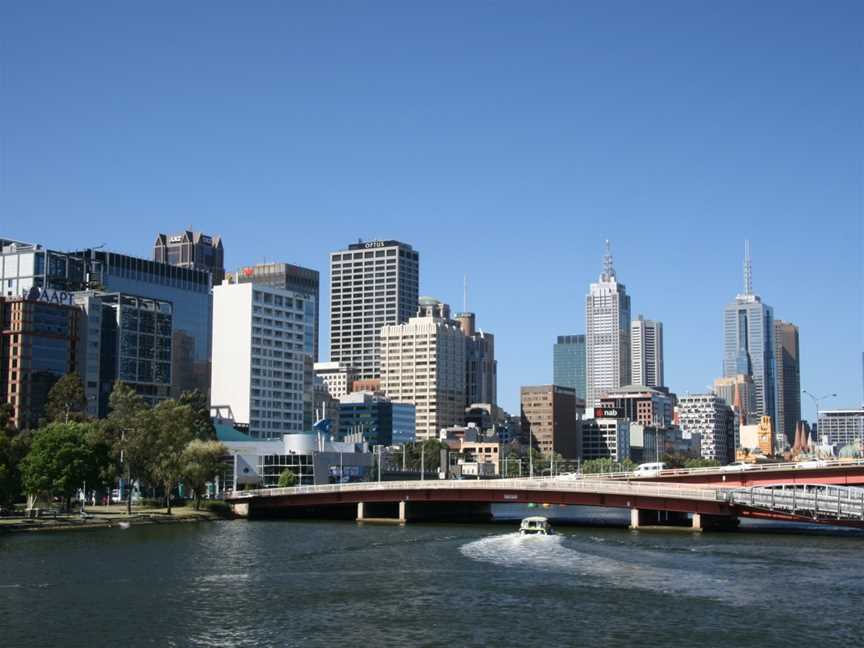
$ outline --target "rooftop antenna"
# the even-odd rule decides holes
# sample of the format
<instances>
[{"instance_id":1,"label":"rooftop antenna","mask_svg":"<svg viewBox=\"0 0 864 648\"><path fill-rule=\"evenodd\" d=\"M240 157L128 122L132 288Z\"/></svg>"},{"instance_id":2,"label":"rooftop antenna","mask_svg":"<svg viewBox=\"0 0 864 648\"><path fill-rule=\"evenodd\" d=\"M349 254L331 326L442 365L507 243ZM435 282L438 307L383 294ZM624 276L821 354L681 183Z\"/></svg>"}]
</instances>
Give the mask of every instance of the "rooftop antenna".
<instances>
[{"instance_id":1,"label":"rooftop antenna","mask_svg":"<svg viewBox=\"0 0 864 648\"><path fill-rule=\"evenodd\" d=\"M613 264L613 258L611 252L611 247L609 239L605 240L605 252L603 260L603 277L606 281L615 277L615 272Z\"/></svg>"},{"instance_id":2,"label":"rooftop antenna","mask_svg":"<svg viewBox=\"0 0 864 648\"><path fill-rule=\"evenodd\" d=\"M467 305L468 284L467 279L467 273L463 278L463 312L468 312Z\"/></svg>"},{"instance_id":3,"label":"rooftop antenna","mask_svg":"<svg viewBox=\"0 0 864 648\"><path fill-rule=\"evenodd\" d=\"M750 250L750 241L745 239L744 277L744 295L752 295L752 268Z\"/></svg>"}]
</instances>

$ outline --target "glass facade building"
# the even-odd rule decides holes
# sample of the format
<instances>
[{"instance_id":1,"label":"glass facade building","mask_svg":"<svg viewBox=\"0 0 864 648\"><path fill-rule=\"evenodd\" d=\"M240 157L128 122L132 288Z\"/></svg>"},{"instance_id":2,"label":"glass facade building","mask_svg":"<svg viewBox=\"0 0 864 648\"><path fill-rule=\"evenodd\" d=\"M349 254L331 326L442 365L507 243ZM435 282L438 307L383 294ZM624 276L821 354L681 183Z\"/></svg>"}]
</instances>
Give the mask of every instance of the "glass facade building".
<instances>
[{"instance_id":1,"label":"glass facade building","mask_svg":"<svg viewBox=\"0 0 864 648\"><path fill-rule=\"evenodd\" d=\"M42 291L35 291L27 298L0 297L0 401L12 406L12 425L22 429L36 428L44 416L49 392L59 378L77 369L78 311L73 305L53 303L41 299Z\"/></svg>"},{"instance_id":2,"label":"glass facade building","mask_svg":"<svg viewBox=\"0 0 864 648\"><path fill-rule=\"evenodd\" d=\"M577 399L586 400L586 348L584 335L566 335L557 337L557 342L553 348L553 384L575 390Z\"/></svg>"}]
</instances>

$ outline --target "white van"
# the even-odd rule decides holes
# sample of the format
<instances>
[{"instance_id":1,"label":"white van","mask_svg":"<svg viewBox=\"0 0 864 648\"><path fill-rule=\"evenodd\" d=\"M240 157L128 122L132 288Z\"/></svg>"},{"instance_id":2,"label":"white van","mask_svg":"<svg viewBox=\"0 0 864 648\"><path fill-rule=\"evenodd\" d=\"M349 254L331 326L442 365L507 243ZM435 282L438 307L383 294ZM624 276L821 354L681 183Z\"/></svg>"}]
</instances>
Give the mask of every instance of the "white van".
<instances>
[{"instance_id":1,"label":"white van","mask_svg":"<svg viewBox=\"0 0 864 648\"><path fill-rule=\"evenodd\" d=\"M652 463L645 463L638 465L633 474L635 477L651 477L659 475L660 472L666 468L666 464L662 462L654 462Z\"/></svg>"}]
</instances>

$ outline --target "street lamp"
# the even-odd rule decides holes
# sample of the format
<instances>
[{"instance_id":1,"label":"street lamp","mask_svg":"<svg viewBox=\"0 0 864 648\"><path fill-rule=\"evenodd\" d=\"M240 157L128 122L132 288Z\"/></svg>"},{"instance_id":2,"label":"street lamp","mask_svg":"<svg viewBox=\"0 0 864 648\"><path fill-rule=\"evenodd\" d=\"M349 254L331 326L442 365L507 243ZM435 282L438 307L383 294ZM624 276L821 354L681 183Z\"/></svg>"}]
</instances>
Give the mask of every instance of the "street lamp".
<instances>
[{"instance_id":1,"label":"street lamp","mask_svg":"<svg viewBox=\"0 0 864 648\"><path fill-rule=\"evenodd\" d=\"M815 405L816 411L816 417L815 422L817 425L817 434L818 430L820 407L821 403L825 399L837 397L836 393L827 394L820 397L815 396L807 390L803 390L802 394L803 393L810 397L813 401Z\"/></svg>"}]
</instances>

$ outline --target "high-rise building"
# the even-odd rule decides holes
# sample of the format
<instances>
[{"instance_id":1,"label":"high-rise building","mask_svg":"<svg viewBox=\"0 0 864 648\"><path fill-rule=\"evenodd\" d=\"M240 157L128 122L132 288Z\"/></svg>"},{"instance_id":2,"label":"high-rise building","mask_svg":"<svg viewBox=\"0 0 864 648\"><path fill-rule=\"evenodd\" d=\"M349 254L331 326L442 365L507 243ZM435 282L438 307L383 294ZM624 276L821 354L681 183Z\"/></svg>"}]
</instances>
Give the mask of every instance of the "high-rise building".
<instances>
[{"instance_id":1,"label":"high-rise building","mask_svg":"<svg viewBox=\"0 0 864 648\"><path fill-rule=\"evenodd\" d=\"M600 406L594 409L594 418L626 418L633 422L646 426L665 427L672 424L674 413L674 400L666 391L634 385L608 391L600 401Z\"/></svg>"},{"instance_id":2,"label":"high-rise building","mask_svg":"<svg viewBox=\"0 0 864 648\"><path fill-rule=\"evenodd\" d=\"M248 422L250 435L256 438L276 438L283 434L300 433L311 429L314 404L312 365L312 328L314 302L302 294L258 284L230 284L226 282L213 289L214 303L213 366L211 401L215 406L230 406L236 421L243 423Z\"/></svg>"},{"instance_id":3,"label":"high-rise building","mask_svg":"<svg viewBox=\"0 0 864 648\"><path fill-rule=\"evenodd\" d=\"M119 293L106 293L94 291L74 292L73 301L82 310L82 324L80 328L80 356L79 369L87 398L87 412L94 417L106 417L109 412L109 398L118 379L131 388L151 406L170 397L172 382L173 305L169 302Z\"/></svg>"},{"instance_id":4,"label":"high-rise building","mask_svg":"<svg viewBox=\"0 0 864 648\"><path fill-rule=\"evenodd\" d=\"M608 458L615 462L622 462L630 456L630 439L631 421L626 418L602 417L600 418L586 419L581 422L582 450L582 459L587 460L603 458Z\"/></svg>"},{"instance_id":5,"label":"high-rise building","mask_svg":"<svg viewBox=\"0 0 864 648\"><path fill-rule=\"evenodd\" d=\"M630 338L630 299L623 284L618 282L608 241L607 240L603 271L596 283L592 283L586 299L586 361L587 403L589 407L594 406L605 392L631 383Z\"/></svg>"},{"instance_id":6,"label":"high-rise building","mask_svg":"<svg viewBox=\"0 0 864 648\"><path fill-rule=\"evenodd\" d=\"M686 395L679 397L677 411L678 424L686 439L698 434L701 438L701 457L726 463L734 460L736 447L734 417L732 409L726 402L714 393Z\"/></svg>"},{"instance_id":7,"label":"high-rise building","mask_svg":"<svg viewBox=\"0 0 864 648\"><path fill-rule=\"evenodd\" d=\"M391 401L379 393L365 392L355 392L344 396L340 400L339 413L339 433L337 439L342 440L349 439L354 442L364 442L374 446L378 445L389 446L393 444L393 409Z\"/></svg>"},{"instance_id":8,"label":"high-rise building","mask_svg":"<svg viewBox=\"0 0 864 648\"><path fill-rule=\"evenodd\" d=\"M206 394L209 389L212 321L211 274L207 271L183 268L97 249L91 249L68 253L48 250L37 244L17 243L5 241L0 248L0 282L7 297L27 294L32 287L71 292L87 290L123 294L170 302L173 308L172 379L171 396L177 398L185 391L197 389Z\"/></svg>"},{"instance_id":9,"label":"high-rise building","mask_svg":"<svg viewBox=\"0 0 864 648\"><path fill-rule=\"evenodd\" d=\"M320 287L320 276L317 270L286 263L264 263L246 267L238 272L225 275L231 283L257 283L302 294L308 298L314 300L313 347L313 359L316 363L319 359Z\"/></svg>"},{"instance_id":10,"label":"high-rise building","mask_svg":"<svg viewBox=\"0 0 864 648\"><path fill-rule=\"evenodd\" d=\"M739 374L735 376L714 379L713 392L735 411L741 424L746 424L759 418L756 412L755 405L756 400L755 387L752 377L748 374Z\"/></svg>"},{"instance_id":11,"label":"high-rise building","mask_svg":"<svg viewBox=\"0 0 864 648\"><path fill-rule=\"evenodd\" d=\"M744 278L744 292L736 296L735 301L726 306L724 312L724 345L723 372L725 377L731 377L740 374L746 374L752 376L755 389L755 412L757 416L768 416L775 417L776 387L774 371L774 330L773 309L761 301L761 298L752 292L752 274L749 241L745 245Z\"/></svg>"},{"instance_id":12,"label":"high-rise building","mask_svg":"<svg viewBox=\"0 0 864 648\"><path fill-rule=\"evenodd\" d=\"M63 375L76 371L79 361L79 309L73 305L70 293L33 287L25 296L8 297L0 296L0 403L8 403L11 407L11 424L17 428L32 429L40 425L51 388Z\"/></svg>"},{"instance_id":13,"label":"high-rise building","mask_svg":"<svg viewBox=\"0 0 864 648\"><path fill-rule=\"evenodd\" d=\"M778 434L785 435L785 442L791 446L794 442L796 429L801 418L801 402L799 339L799 330L796 325L780 320L774 320L774 355L776 370L777 395L775 423L775 429Z\"/></svg>"},{"instance_id":14,"label":"high-rise building","mask_svg":"<svg viewBox=\"0 0 864 648\"><path fill-rule=\"evenodd\" d=\"M212 285L220 285L225 275L224 264L224 252L221 237L206 235L200 232L187 230L176 234L158 234L154 246L154 260L158 262L189 269L209 271L212 275Z\"/></svg>"},{"instance_id":15,"label":"high-rise building","mask_svg":"<svg viewBox=\"0 0 864 648\"><path fill-rule=\"evenodd\" d=\"M585 335L566 335L557 337L557 341L553 348L553 384L574 389L578 399L586 401L586 342Z\"/></svg>"},{"instance_id":16,"label":"high-rise building","mask_svg":"<svg viewBox=\"0 0 864 648\"><path fill-rule=\"evenodd\" d=\"M864 408L859 409L837 410L824 410L819 412L818 421L818 434L821 439L827 439L827 443L833 445L838 449L851 444L864 444Z\"/></svg>"},{"instance_id":17,"label":"high-rise building","mask_svg":"<svg viewBox=\"0 0 864 648\"><path fill-rule=\"evenodd\" d=\"M391 240L364 242L349 245L346 250L330 253L331 279L331 360L355 368L359 379L380 379L380 348L382 327L406 323L418 310L419 255L410 245Z\"/></svg>"},{"instance_id":18,"label":"high-rise building","mask_svg":"<svg viewBox=\"0 0 864 648\"><path fill-rule=\"evenodd\" d=\"M494 335L476 328L476 317L474 313L464 312L456 314L456 320L465 336L466 352L466 407L476 403L487 403L493 406L497 406L497 362L495 358Z\"/></svg>"},{"instance_id":19,"label":"high-rise building","mask_svg":"<svg viewBox=\"0 0 864 648\"><path fill-rule=\"evenodd\" d=\"M580 428L575 391L571 388L554 385L522 386L521 391L521 431L531 445L547 455L553 452L567 459L578 459L581 452Z\"/></svg>"},{"instance_id":20,"label":"high-rise building","mask_svg":"<svg viewBox=\"0 0 864 648\"><path fill-rule=\"evenodd\" d=\"M338 362L315 362L314 369L315 376L321 379L326 387L331 396L338 399L350 393L355 379L355 374L354 369Z\"/></svg>"},{"instance_id":21,"label":"high-rise building","mask_svg":"<svg viewBox=\"0 0 864 648\"><path fill-rule=\"evenodd\" d=\"M417 317L411 317L407 323L384 326L381 330L380 388L390 400L416 405L417 440L436 438L440 429L462 424L464 420L466 395L465 335L456 322L437 316L446 312L440 308L433 308L432 300L425 299Z\"/></svg>"},{"instance_id":22,"label":"high-rise building","mask_svg":"<svg viewBox=\"0 0 864 648\"><path fill-rule=\"evenodd\" d=\"M664 387L663 332L662 322L653 320L646 320L640 314L636 320L632 321L630 330L631 342L631 381L633 385L652 387Z\"/></svg>"}]
</instances>

